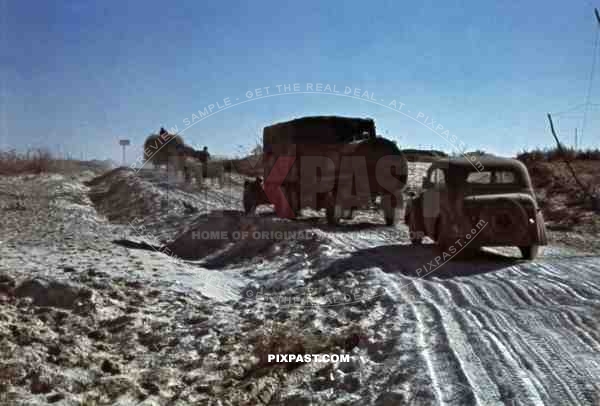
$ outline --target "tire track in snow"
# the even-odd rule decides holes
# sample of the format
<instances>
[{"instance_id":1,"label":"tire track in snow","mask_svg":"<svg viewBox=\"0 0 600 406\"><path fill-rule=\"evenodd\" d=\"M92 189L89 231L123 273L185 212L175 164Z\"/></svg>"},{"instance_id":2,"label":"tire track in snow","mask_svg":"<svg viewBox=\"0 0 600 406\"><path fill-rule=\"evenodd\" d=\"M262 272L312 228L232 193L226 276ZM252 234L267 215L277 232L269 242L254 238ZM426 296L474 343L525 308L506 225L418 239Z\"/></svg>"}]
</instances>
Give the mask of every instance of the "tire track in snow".
<instances>
[{"instance_id":1,"label":"tire track in snow","mask_svg":"<svg viewBox=\"0 0 600 406\"><path fill-rule=\"evenodd\" d=\"M463 365L462 371L470 383L474 377L489 376L492 383L473 385L473 393L481 404L494 404L512 400L527 404L591 404L590 390L582 382L583 371L577 365L568 349L575 349L580 352L591 352L595 347L595 331L576 314L590 310L581 304L582 295L572 295L570 304L556 298L557 293L568 299L562 292L578 289L564 283L555 284L543 273L536 275L540 267L525 262L509 272L503 270L496 273L450 279L433 278L425 281L417 280L413 284L420 293L404 294L406 300L413 303L419 324L426 326L421 329L422 343L427 347L427 342L440 343L443 349L444 335L438 331L439 337L427 337L432 330L444 328L449 344L445 354L425 353L437 396L444 402L453 402L441 386L442 382L460 382L457 364ZM405 284L406 278L389 275ZM446 353L451 351L455 353L455 361ZM403 287L402 292L410 292L411 288ZM436 322L436 310L440 314ZM591 261L591 266L599 266ZM531 325L530 320L538 322Z\"/></svg>"},{"instance_id":2,"label":"tire track in snow","mask_svg":"<svg viewBox=\"0 0 600 406\"><path fill-rule=\"evenodd\" d=\"M386 367L389 372L385 383L382 387L382 392L377 398L375 404L434 404L436 399L439 403L440 395L431 372L430 362L424 349L425 345L420 314L413 300L416 290L407 289L409 285L405 279L382 273L386 293L380 297L384 307L394 309L388 312L398 319L389 321L393 324L402 326L404 333L399 338L394 347L396 351L400 356L396 358L391 357L386 354ZM396 395L399 389L404 395L400 396Z\"/></svg>"},{"instance_id":3,"label":"tire track in snow","mask_svg":"<svg viewBox=\"0 0 600 406\"><path fill-rule=\"evenodd\" d=\"M429 357L432 361L432 373L438 375L438 381L444 385L439 390L443 394L442 403L459 405L473 403L484 405L498 404L500 396L492 380L488 375L469 342L468 330L459 324L451 312L452 307L452 294L445 288L443 283L431 283L427 281L417 281L415 285L425 300L427 311L436 323L429 331L428 340L432 349ZM444 343L440 346L436 346L436 343Z\"/></svg>"},{"instance_id":4,"label":"tire track in snow","mask_svg":"<svg viewBox=\"0 0 600 406\"><path fill-rule=\"evenodd\" d=\"M495 385L501 391L504 403L515 400L524 404L532 404L537 405L544 404L539 389L543 386L537 376L529 374L523 367L521 354L515 349L513 343L502 340L499 334L495 333L492 327L494 316L487 314L483 311L474 309L470 313L477 333L472 335L471 339L479 355L483 358L484 366L495 379Z\"/></svg>"},{"instance_id":5,"label":"tire track in snow","mask_svg":"<svg viewBox=\"0 0 600 406\"><path fill-rule=\"evenodd\" d=\"M530 328L531 323L523 323L519 326L514 316L514 312L481 308L476 310L479 316L481 323L480 327L496 345L498 349L503 349L504 357L509 360L514 359L519 365L520 371L528 374L533 382L538 382L538 390L542 395L544 402L559 402L563 404L577 403L578 399L577 392L571 390L577 386L572 382L566 382L560 378L564 373L556 374L555 369L564 369L564 362L556 358L556 354L561 352L559 348L547 346L549 341L546 335L549 329L543 330L539 328ZM511 396L516 396L512 383L504 389ZM501 360L495 361L489 360L490 366L502 365L508 363ZM548 360L555 359L555 368L551 367Z\"/></svg>"}]
</instances>

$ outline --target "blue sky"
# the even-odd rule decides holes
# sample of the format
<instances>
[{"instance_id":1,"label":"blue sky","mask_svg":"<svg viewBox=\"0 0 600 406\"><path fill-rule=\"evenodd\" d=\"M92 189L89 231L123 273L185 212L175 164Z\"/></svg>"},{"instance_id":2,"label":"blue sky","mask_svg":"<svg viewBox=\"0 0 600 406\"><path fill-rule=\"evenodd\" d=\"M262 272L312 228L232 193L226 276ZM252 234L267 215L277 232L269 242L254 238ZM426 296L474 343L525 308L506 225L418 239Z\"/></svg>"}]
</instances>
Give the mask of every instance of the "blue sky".
<instances>
[{"instance_id":1,"label":"blue sky","mask_svg":"<svg viewBox=\"0 0 600 406\"><path fill-rule=\"evenodd\" d=\"M119 138L130 138L133 144L128 153L131 160L141 153L144 138L162 125L182 130L197 111L228 98L231 105L247 100L246 91L267 87L276 94L278 85L298 83L304 91L307 83L336 85L341 92L347 87L369 92L379 103L328 94L281 94L232 106L198 122L183 132L185 141L196 146L207 145L214 154L229 154L249 148L259 138L264 125L305 115L328 114L374 117L379 133L398 140L405 147L427 146L451 151L452 146L417 119L419 111L455 135L466 149L483 149L509 156L525 148L552 145L545 113L562 112L585 101L590 73L596 28L593 13L594 2L533 1L521 2L509 1L379 2L345 1L335 8L321 1L284 2L112 1L43 2L0 0L0 37L2 53L0 67L0 149L42 147L79 157L120 160ZM570 143L576 126L582 128L581 108L573 113L556 116L558 131ZM595 126L600 123L600 109L592 106L583 135L583 146L599 146ZM600 77L596 78L591 94L591 103L600 103ZM392 100L404 103L402 114L387 107Z\"/></svg>"}]
</instances>

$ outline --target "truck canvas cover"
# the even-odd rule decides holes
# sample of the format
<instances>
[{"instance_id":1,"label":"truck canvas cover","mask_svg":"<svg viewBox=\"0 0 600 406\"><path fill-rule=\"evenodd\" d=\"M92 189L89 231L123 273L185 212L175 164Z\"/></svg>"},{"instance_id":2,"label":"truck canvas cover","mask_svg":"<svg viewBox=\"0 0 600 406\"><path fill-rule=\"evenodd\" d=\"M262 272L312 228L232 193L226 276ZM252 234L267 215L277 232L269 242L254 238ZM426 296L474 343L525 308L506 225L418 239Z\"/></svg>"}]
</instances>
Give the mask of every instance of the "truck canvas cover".
<instances>
[{"instance_id":1,"label":"truck canvas cover","mask_svg":"<svg viewBox=\"0 0 600 406\"><path fill-rule=\"evenodd\" d=\"M315 116L313 117L306 117L276 124L264 128L263 135L263 149L268 150L270 145L279 144L333 144L348 143L354 141L375 137L375 127L373 119L352 118L333 116Z\"/></svg>"}]
</instances>

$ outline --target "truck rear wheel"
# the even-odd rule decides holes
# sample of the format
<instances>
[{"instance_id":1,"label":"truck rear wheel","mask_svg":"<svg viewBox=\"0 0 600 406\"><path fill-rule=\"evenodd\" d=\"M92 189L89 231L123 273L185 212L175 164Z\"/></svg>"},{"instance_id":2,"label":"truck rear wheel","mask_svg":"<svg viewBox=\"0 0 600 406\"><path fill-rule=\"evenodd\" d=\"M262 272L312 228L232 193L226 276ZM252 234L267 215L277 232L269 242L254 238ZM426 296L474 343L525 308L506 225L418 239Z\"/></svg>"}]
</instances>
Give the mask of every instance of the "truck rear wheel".
<instances>
[{"instance_id":1,"label":"truck rear wheel","mask_svg":"<svg viewBox=\"0 0 600 406\"><path fill-rule=\"evenodd\" d=\"M301 210L300 205L300 195L297 184L288 184L281 188L284 190L284 194L293 212L295 217L299 216Z\"/></svg>"},{"instance_id":2,"label":"truck rear wheel","mask_svg":"<svg viewBox=\"0 0 600 406\"><path fill-rule=\"evenodd\" d=\"M327 221L329 225L339 225L340 220L342 216L343 211L341 206L337 205L333 205L335 206L330 206L326 208L326 213Z\"/></svg>"},{"instance_id":3,"label":"truck rear wheel","mask_svg":"<svg viewBox=\"0 0 600 406\"><path fill-rule=\"evenodd\" d=\"M354 214L354 210L350 208L351 209L343 209L341 218L342 218L345 220L350 220L352 219Z\"/></svg>"},{"instance_id":4,"label":"truck rear wheel","mask_svg":"<svg viewBox=\"0 0 600 406\"><path fill-rule=\"evenodd\" d=\"M382 196L381 205L382 205L383 213L386 225L389 226L395 225L396 221L398 217L398 212L402 207L402 201L397 201L392 194L387 194Z\"/></svg>"}]
</instances>

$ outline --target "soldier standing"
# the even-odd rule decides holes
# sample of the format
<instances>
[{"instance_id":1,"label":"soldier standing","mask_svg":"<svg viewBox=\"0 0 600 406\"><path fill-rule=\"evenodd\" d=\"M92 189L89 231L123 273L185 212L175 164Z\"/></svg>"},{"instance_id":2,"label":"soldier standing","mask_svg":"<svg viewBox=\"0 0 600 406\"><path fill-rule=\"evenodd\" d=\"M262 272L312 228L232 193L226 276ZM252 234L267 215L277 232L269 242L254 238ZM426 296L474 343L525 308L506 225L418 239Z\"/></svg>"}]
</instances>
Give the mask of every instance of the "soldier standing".
<instances>
[{"instance_id":1,"label":"soldier standing","mask_svg":"<svg viewBox=\"0 0 600 406\"><path fill-rule=\"evenodd\" d=\"M210 154L209 154L207 146L204 146L202 151L200 155L200 161L202 162L203 166L203 177L206 178L208 173L207 169L208 161L210 158Z\"/></svg>"}]
</instances>

